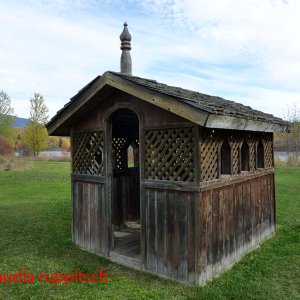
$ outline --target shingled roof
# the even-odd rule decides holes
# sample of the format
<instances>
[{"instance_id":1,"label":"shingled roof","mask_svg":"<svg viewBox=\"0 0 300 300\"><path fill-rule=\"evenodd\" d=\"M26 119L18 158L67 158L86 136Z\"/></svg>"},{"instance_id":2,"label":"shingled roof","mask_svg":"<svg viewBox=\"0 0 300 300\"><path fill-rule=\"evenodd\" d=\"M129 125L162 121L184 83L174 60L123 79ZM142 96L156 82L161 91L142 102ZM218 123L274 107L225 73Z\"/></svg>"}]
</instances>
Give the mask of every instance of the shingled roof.
<instances>
[{"instance_id":1,"label":"shingled roof","mask_svg":"<svg viewBox=\"0 0 300 300\"><path fill-rule=\"evenodd\" d=\"M174 97L178 100L190 105L198 109L203 110L209 113L214 114L227 116L231 116L255 120L260 120L275 123L281 124L286 122L280 118L274 116L270 114L264 113L260 111L252 109L250 106L246 106L242 104L233 101L227 100L217 96L213 96L182 88L160 83L155 80L121 74L122 73L110 72L125 79L145 87L149 89L157 91L163 94L168 95Z\"/></svg>"},{"instance_id":2,"label":"shingled roof","mask_svg":"<svg viewBox=\"0 0 300 300\"><path fill-rule=\"evenodd\" d=\"M284 131L289 129L289 123L277 117L251 108L251 107L215 96L211 96L206 94L160 83L154 80L119 73L110 71L106 71L102 76L98 76L77 93L51 120L47 125L49 133L55 133L55 129L64 125L58 119L66 120L82 106L87 104L94 95L106 86L121 90L140 98L141 93L135 93L139 88L146 93L142 100L144 100L183 117L202 126L213 128L222 128L243 130L266 131ZM191 110L200 114L190 114ZM156 101L155 95L159 97L160 101ZM179 105L184 106L179 109L175 109ZM64 114L68 115L62 118Z\"/></svg>"}]
</instances>

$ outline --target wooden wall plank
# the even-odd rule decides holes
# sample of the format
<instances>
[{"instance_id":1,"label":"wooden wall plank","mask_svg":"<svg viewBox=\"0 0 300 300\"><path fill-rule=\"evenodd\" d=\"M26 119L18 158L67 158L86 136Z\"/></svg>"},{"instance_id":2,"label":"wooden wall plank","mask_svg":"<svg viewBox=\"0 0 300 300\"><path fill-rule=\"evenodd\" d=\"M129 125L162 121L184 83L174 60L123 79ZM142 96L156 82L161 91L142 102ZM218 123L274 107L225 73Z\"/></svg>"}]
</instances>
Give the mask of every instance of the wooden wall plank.
<instances>
[{"instance_id":1,"label":"wooden wall plank","mask_svg":"<svg viewBox=\"0 0 300 300\"><path fill-rule=\"evenodd\" d=\"M188 275L188 283L195 283L196 278L195 275L196 258L197 254L196 250L201 250L196 248L196 245L199 246L199 236L200 232L196 228L195 216L199 217L199 213L194 210L199 210L198 201L197 201L199 197L199 193L189 193L187 196L187 251L188 271L187 269Z\"/></svg>"},{"instance_id":2,"label":"wooden wall plank","mask_svg":"<svg viewBox=\"0 0 300 300\"><path fill-rule=\"evenodd\" d=\"M90 188L90 232L90 251L95 252L96 250L97 229L97 217L96 212L97 214L96 205L96 200L97 202L96 195L96 189L97 185L91 183Z\"/></svg>"},{"instance_id":3,"label":"wooden wall plank","mask_svg":"<svg viewBox=\"0 0 300 300\"><path fill-rule=\"evenodd\" d=\"M275 206L275 199L274 182L274 176L272 176L270 180L270 191L271 189L270 198L270 203L271 217L271 226L273 230L275 227L275 213L276 215Z\"/></svg>"},{"instance_id":4,"label":"wooden wall plank","mask_svg":"<svg viewBox=\"0 0 300 300\"><path fill-rule=\"evenodd\" d=\"M236 258L239 258L241 254L241 248L243 248L243 200L242 185L238 184L236 186L237 190L236 199Z\"/></svg>"},{"instance_id":5,"label":"wooden wall plank","mask_svg":"<svg viewBox=\"0 0 300 300\"><path fill-rule=\"evenodd\" d=\"M267 196L267 191L266 180L265 175L262 179L262 229L261 234L262 238L265 231L266 227L267 212L266 208Z\"/></svg>"},{"instance_id":6,"label":"wooden wall plank","mask_svg":"<svg viewBox=\"0 0 300 300\"><path fill-rule=\"evenodd\" d=\"M230 187L226 187L224 190L224 239L225 241L224 242L225 264L230 252L230 217L231 219L230 212L230 206L232 201L229 197L229 193L231 189Z\"/></svg>"},{"instance_id":7,"label":"wooden wall plank","mask_svg":"<svg viewBox=\"0 0 300 300\"><path fill-rule=\"evenodd\" d=\"M213 202L212 191L207 191L209 192L207 196L207 217L206 221L207 225L206 224L207 232L207 263L206 270L207 278L211 278L211 277L213 273L213 227Z\"/></svg>"},{"instance_id":8,"label":"wooden wall plank","mask_svg":"<svg viewBox=\"0 0 300 300\"><path fill-rule=\"evenodd\" d=\"M251 208L251 197L250 182L247 182L243 187L245 191L244 196L244 207L245 215L244 213L245 233L245 237L244 244L245 242L245 247L249 247L249 246L251 242L251 213L252 215Z\"/></svg>"},{"instance_id":9,"label":"wooden wall plank","mask_svg":"<svg viewBox=\"0 0 300 300\"><path fill-rule=\"evenodd\" d=\"M107 255L107 220L106 203L104 195L104 184L91 183L79 181L73 181L73 212L74 242L84 249L100 254Z\"/></svg>"},{"instance_id":10,"label":"wooden wall plank","mask_svg":"<svg viewBox=\"0 0 300 300\"><path fill-rule=\"evenodd\" d=\"M157 272L161 274L166 274L167 264L166 258L167 260L166 245L166 192L164 191L157 191L157 226L156 244L157 246Z\"/></svg>"},{"instance_id":11,"label":"wooden wall plank","mask_svg":"<svg viewBox=\"0 0 300 300\"><path fill-rule=\"evenodd\" d=\"M74 182L72 182L72 191L73 197L72 195L73 203L73 214L72 212L73 218L72 223L73 237L72 235L73 241L74 243L78 243L78 183Z\"/></svg>"},{"instance_id":12,"label":"wooden wall plank","mask_svg":"<svg viewBox=\"0 0 300 300\"><path fill-rule=\"evenodd\" d=\"M273 193L274 178L273 174L264 174L260 177L252 177L239 183L235 182L231 185L227 184L226 186L213 188L210 190L206 187L201 193L200 220L201 236L199 257L200 261L198 268L200 282L210 279L213 275L221 271L227 266L239 259L246 253L257 245L261 240L272 232L272 223L274 218L272 214L274 202L274 191ZM213 255L210 260L210 253Z\"/></svg>"},{"instance_id":13,"label":"wooden wall plank","mask_svg":"<svg viewBox=\"0 0 300 300\"><path fill-rule=\"evenodd\" d=\"M214 190L212 193L212 243L213 263L213 272L215 272L214 270L219 262L219 244L218 246L219 238L218 239L219 231L219 190Z\"/></svg>"},{"instance_id":14,"label":"wooden wall plank","mask_svg":"<svg viewBox=\"0 0 300 300\"><path fill-rule=\"evenodd\" d=\"M175 267L176 259L176 248L177 240L176 227L176 223L175 216L176 218L175 200L176 200L174 191L169 191L167 194L167 209L166 207L167 215L167 228L168 236L167 251L168 255L167 266L167 275L173 278L176 278L177 274Z\"/></svg>"},{"instance_id":15,"label":"wooden wall plank","mask_svg":"<svg viewBox=\"0 0 300 300\"><path fill-rule=\"evenodd\" d=\"M90 250L90 206L90 185L89 183L85 183L83 186L83 211L84 231L84 248Z\"/></svg>"},{"instance_id":16,"label":"wooden wall plank","mask_svg":"<svg viewBox=\"0 0 300 300\"><path fill-rule=\"evenodd\" d=\"M149 198L147 199L148 203L148 207L147 226L147 269L152 270L150 271L156 272L157 270L157 263L156 242L156 219L157 221L156 214L156 192L155 190L151 190L149 194Z\"/></svg>"},{"instance_id":17,"label":"wooden wall plank","mask_svg":"<svg viewBox=\"0 0 300 300\"><path fill-rule=\"evenodd\" d=\"M187 246L187 224L188 226L187 217L187 197L188 193L177 193L176 198L176 209L177 231L177 260L176 264L177 268L177 277L179 280L187 282L188 280L188 269Z\"/></svg>"},{"instance_id":18,"label":"wooden wall plank","mask_svg":"<svg viewBox=\"0 0 300 300\"><path fill-rule=\"evenodd\" d=\"M78 184L78 212L77 216L78 224L78 244L83 247L84 246L84 242L83 219L83 185L80 181Z\"/></svg>"},{"instance_id":19,"label":"wooden wall plank","mask_svg":"<svg viewBox=\"0 0 300 300\"><path fill-rule=\"evenodd\" d=\"M200 248L201 250L199 254L200 255L199 264L199 270L200 274L206 273L206 268L208 264L207 259L208 261L208 227L208 221L207 223L208 217L208 204L210 195L210 191L206 191L202 193L202 195L200 203L200 229L201 227L200 236L201 236L200 241Z\"/></svg>"},{"instance_id":20,"label":"wooden wall plank","mask_svg":"<svg viewBox=\"0 0 300 300\"><path fill-rule=\"evenodd\" d=\"M141 185L140 194L140 208L141 236L141 253L142 267L146 269L147 267L147 243L148 245L147 238L147 224L148 208L147 203L149 196L150 190L146 189L142 186Z\"/></svg>"},{"instance_id":21,"label":"wooden wall plank","mask_svg":"<svg viewBox=\"0 0 300 300\"><path fill-rule=\"evenodd\" d=\"M260 235L261 225L260 227L261 221L261 181L257 181L256 183L257 187L256 194L256 234L256 243L259 243L260 239Z\"/></svg>"},{"instance_id":22,"label":"wooden wall plank","mask_svg":"<svg viewBox=\"0 0 300 300\"><path fill-rule=\"evenodd\" d=\"M225 196L224 198L225 189L223 188L221 189L219 189L219 194L218 192L219 198L219 204L218 223L218 257L217 259L219 263L219 266L217 267L221 267L222 263L222 258L224 257L225 251L224 247L225 237L225 227L224 225L226 216L225 213Z\"/></svg>"},{"instance_id":23,"label":"wooden wall plank","mask_svg":"<svg viewBox=\"0 0 300 300\"><path fill-rule=\"evenodd\" d=\"M257 215L256 217L257 212L256 207L256 203L257 183L255 180L251 180L251 246L254 247L256 242L257 229L256 226L256 221Z\"/></svg>"},{"instance_id":24,"label":"wooden wall plank","mask_svg":"<svg viewBox=\"0 0 300 300\"><path fill-rule=\"evenodd\" d=\"M99 247L101 252L99 253L106 255L108 252L109 244L108 246L109 241L107 236L109 231L108 227L108 223L107 219L109 215L107 207L108 208L109 206L105 198L105 193L104 186L102 185L98 185L98 193L99 197L100 195L102 196L98 198L99 200L98 205L99 217L98 221L99 223L98 228L100 228L100 231L98 236L99 240L100 247Z\"/></svg>"},{"instance_id":25,"label":"wooden wall plank","mask_svg":"<svg viewBox=\"0 0 300 300\"><path fill-rule=\"evenodd\" d=\"M234 188L232 185L228 190L228 196L227 200L228 210L228 235L229 240L228 251L229 256L233 257L232 256L234 255L235 245L235 219L234 200ZM232 263L232 260L229 262Z\"/></svg>"},{"instance_id":26,"label":"wooden wall plank","mask_svg":"<svg viewBox=\"0 0 300 300\"><path fill-rule=\"evenodd\" d=\"M271 184L270 180L271 181L270 177L267 177L268 190L267 203L267 208L268 218L269 228L271 228L271 211L272 207L271 200Z\"/></svg>"}]
</instances>

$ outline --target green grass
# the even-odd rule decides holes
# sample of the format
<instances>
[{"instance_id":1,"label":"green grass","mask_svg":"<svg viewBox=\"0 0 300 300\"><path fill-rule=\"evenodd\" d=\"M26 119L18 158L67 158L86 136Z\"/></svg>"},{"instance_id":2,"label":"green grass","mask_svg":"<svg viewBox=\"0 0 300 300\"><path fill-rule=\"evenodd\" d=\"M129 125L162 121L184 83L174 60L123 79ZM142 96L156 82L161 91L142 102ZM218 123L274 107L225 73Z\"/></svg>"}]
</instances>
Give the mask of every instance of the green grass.
<instances>
[{"instance_id":1,"label":"green grass","mask_svg":"<svg viewBox=\"0 0 300 300\"><path fill-rule=\"evenodd\" d=\"M295 299L300 298L300 168L280 168L276 170L277 220L277 233L273 238L268 240L260 247L248 255L228 272L201 288L189 287L113 264L107 260L86 252L74 245L71 240L71 216L69 163L57 162L34 161L32 169L23 171L0 171L0 274L15 272L23 268L37 276L40 273L72 273L75 269L87 273L96 273L101 267L109 277L109 283L71 283L67 286L61 284L57 286L52 283L40 283L36 277L35 283L0 283L0 299Z\"/></svg>"}]
</instances>

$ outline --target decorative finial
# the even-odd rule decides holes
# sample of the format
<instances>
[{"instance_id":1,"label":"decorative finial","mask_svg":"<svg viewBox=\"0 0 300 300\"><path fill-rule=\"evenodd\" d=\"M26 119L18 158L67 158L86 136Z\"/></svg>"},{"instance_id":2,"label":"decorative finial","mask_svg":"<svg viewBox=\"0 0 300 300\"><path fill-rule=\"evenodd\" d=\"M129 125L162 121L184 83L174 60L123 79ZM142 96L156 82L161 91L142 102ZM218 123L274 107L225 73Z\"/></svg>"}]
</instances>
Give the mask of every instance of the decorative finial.
<instances>
[{"instance_id":1,"label":"decorative finial","mask_svg":"<svg viewBox=\"0 0 300 300\"><path fill-rule=\"evenodd\" d=\"M132 65L130 53L131 47L131 36L129 32L127 27L128 25L126 21L124 23L124 28L120 36L121 44L121 48L122 52L120 64L121 66L121 73L123 74L132 75Z\"/></svg>"}]
</instances>

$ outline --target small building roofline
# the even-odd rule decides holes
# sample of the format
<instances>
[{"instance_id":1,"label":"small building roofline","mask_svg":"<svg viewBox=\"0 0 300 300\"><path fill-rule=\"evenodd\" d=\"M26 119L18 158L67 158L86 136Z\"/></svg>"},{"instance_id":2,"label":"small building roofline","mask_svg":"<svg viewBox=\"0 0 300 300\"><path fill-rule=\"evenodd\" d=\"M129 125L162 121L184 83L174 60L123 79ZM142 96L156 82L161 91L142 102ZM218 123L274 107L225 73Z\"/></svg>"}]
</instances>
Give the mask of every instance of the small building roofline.
<instances>
[{"instance_id":1,"label":"small building roofline","mask_svg":"<svg viewBox=\"0 0 300 300\"><path fill-rule=\"evenodd\" d=\"M95 98L100 97L102 101L109 96L113 91L118 90L122 91L161 108L182 117L203 127L238 130L259 131L263 132L288 131L290 127L290 123L274 116L255 110L250 107L218 97L207 95L192 91L159 83L154 80L128 75L110 71L106 71L102 76L98 76L83 88L74 96L70 100L50 121L46 126L50 135L68 135L71 127L81 116L80 112L82 109L86 112L96 105L100 103L99 98L96 102Z\"/></svg>"}]
</instances>

